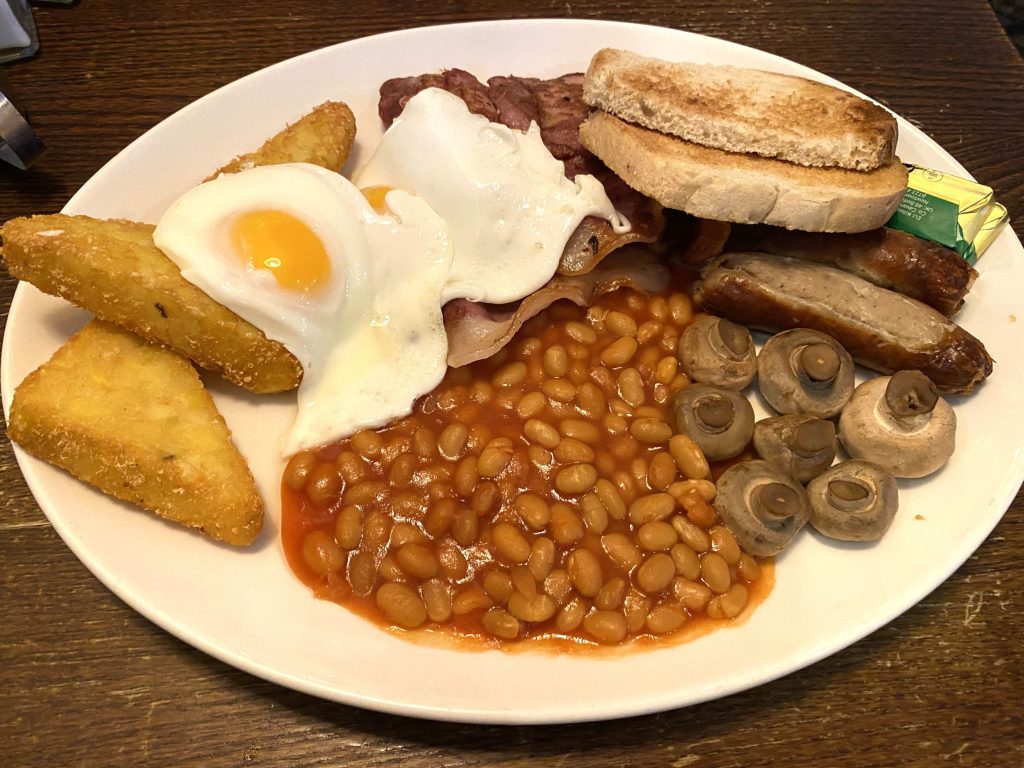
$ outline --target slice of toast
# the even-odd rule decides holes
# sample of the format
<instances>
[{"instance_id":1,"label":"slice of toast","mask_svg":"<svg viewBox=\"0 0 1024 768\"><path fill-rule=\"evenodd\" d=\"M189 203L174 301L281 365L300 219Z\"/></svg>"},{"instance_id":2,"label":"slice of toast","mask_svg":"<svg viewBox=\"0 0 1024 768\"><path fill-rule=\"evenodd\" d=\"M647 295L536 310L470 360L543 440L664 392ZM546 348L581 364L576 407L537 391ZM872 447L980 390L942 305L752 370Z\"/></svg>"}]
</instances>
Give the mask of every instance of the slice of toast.
<instances>
[{"instance_id":1,"label":"slice of toast","mask_svg":"<svg viewBox=\"0 0 1024 768\"><path fill-rule=\"evenodd\" d=\"M837 88L798 77L723 65L666 62L625 51L604 48L593 57L584 81L584 100L629 122L710 147L738 153L751 153L813 167L836 167L865 171L883 167L893 161L897 137L897 121L884 108Z\"/></svg>"},{"instance_id":2,"label":"slice of toast","mask_svg":"<svg viewBox=\"0 0 1024 768\"><path fill-rule=\"evenodd\" d=\"M580 141L630 186L664 205L699 217L738 223L763 223L807 231L858 232L883 226L898 206L906 188L907 170L897 160L872 171L864 172L835 168L811 168L779 160L713 149L628 123L605 112L595 112L580 126Z\"/></svg>"},{"instance_id":3,"label":"slice of toast","mask_svg":"<svg viewBox=\"0 0 1024 768\"><path fill-rule=\"evenodd\" d=\"M162 517L202 531L210 537L236 545L250 545L262 527L263 505L248 466L231 441L230 432L191 364L176 353L146 343L134 335L102 321L93 320L61 347L49 361L29 375L15 390L8 428L9 437L31 454L120 499L140 505Z\"/></svg>"}]
</instances>

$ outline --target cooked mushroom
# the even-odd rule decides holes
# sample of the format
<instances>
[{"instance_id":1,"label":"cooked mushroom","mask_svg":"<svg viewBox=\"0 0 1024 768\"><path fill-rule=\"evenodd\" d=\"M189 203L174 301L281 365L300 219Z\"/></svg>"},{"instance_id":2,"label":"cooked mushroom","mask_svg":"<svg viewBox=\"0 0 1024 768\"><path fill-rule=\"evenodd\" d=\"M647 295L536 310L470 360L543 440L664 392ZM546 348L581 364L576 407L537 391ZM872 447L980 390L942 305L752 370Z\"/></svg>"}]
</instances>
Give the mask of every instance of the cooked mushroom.
<instances>
[{"instance_id":1,"label":"cooked mushroom","mask_svg":"<svg viewBox=\"0 0 1024 768\"><path fill-rule=\"evenodd\" d=\"M766 401L778 412L784 414L804 414L828 419L839 413L850 397L854 386L854 365L851 357L837 341L826 334L808 329L799 328L783 332L769 338L757 358L759 388Z\"/></svg>"},{"instance_id":2,"label":"cooked mushroom","mask_svg":"<svg viewBox=\"0 0 1024 768\"><path fill-rule=\"evenodd\" d=\"M923 477L936 471L948 461L955 448L956 417L951 406L939 396L933 383L920 371L900 371L890 377L877 377L859 385L842 413L839 423L840 440L851 457L866 459L884 468L897 477L912 478Z\"/></svg>"},{"instance_id":3,"label":"cooked mushroom","mask_svg":"<svg viewBox=\"0 0 1024 768\"><path fill-rule=\"evenodd\" d=\"M752 460L738 463L726 470L717 481L717 492L714 505L720 517L746 552L758 556L770 556L781 552L808 520L812 511L804 487L769 462L762 460Z\"/></svg>"},{"instance_id":4,"label":"cooked mushroom","mask_svg":"<svg viewBox=\"0 0 1024 768\"><path fill-rule=\"evenodd\" d=\"M811 416L794 414L763 419L755 424L753 432L753 445L760 458L768 461L801 483L806 483L827 469L832 463L836 454L836 431L832 422Z\"/></svg>"},{"instance_id":5,"label":"cooked mushroom","mask_svg":"<svg viewBox=\"0 0 1024 768\"><path fill-rule=\"evenodd\" d=\"M744 396L735 391L704 384L693 384L682 389L675 397L673 404L676 432L686 434L699 445L708 460L717 461L731 458L739 454L750 441L754 423L754 414L751 405Z\"/></svg>"},{"instance_id":6,"label":"cooked mushroom","mask_svg":"<svg viewBox=\"0 0 1024 768\"><path fill-rule=\"evenodd\" d=\"M836 465L812 480L807 489L812 511L810 521L813 527L825 536L846 541L878 541L888 529L898 509L898 493L896 480L891 473L874 463L859 459L851 459Z\"/></svg>"},{"instance_id":7,"label":"cooked mushroom","mask_svg":"<svg viewBox=\"0 0 1024 768\"><path fill-rule=\"evenodd\" d=\"M708 315L700 318L686 328L679 341L678 356L683 370L693 381L715 385L728 389L741 390L750 384L757 372L756 353L751 334L745 327L724 319Z\"/></svg>"}]
</instances>

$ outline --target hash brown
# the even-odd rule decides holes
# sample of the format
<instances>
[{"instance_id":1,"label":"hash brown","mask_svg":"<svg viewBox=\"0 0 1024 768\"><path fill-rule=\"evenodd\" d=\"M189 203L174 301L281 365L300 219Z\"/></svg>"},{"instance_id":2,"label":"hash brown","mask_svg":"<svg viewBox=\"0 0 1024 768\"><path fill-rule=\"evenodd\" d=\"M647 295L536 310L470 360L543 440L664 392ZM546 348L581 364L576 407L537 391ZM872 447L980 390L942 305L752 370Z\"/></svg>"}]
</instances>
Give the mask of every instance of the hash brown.
<instances>
[{"instance_id":1,"label":"hash brown","mask_svg":"<svg viewBox=\"0 0 1024 768\"><path fill-rule=\"evenodd\" d=\"M311 112L269 139L256 151L238 156L205 180L209 180L223 173L232 173L258 166L286 163L306 162L339 172L347 159L353 145L356 132L355 119L349 107L345 103L328 101L314 108Z\"/></svg>"},{"instance_id":2,"label":"hash brown","mask_svg":"<svg viewBox=\"0 0 1024 768\"><path fill-rule=\"evenodd\" d=\"M231 441L231 433L191 364L177 353L153 345L109 323L94 319L59 349L49 361L30 374L15 390L9 419L8 436L33 456L58 466L115 497L141 506L168 520L199 529L208 536L235 545L250 545L262 528L263 504L248 466Z\"/></svg>"},{"instance_id":3,"label":"hash brown","mask_svg":"<svg viewBox=\"0 0 1024 768\"><path fill-rule=\"evenodd\" d=\"M278 342L269 340L263 332L218 303L181 276L180 269L152 243L153 226L134 222L55 214L13 219L0 227L3 244L3 259L11 275L29 282L46 293L58 296L150 341L171 348L206 369L217 372L230 381L258 394L293 390L302 378L301 364Z\"/></svg>"}]
</instances>

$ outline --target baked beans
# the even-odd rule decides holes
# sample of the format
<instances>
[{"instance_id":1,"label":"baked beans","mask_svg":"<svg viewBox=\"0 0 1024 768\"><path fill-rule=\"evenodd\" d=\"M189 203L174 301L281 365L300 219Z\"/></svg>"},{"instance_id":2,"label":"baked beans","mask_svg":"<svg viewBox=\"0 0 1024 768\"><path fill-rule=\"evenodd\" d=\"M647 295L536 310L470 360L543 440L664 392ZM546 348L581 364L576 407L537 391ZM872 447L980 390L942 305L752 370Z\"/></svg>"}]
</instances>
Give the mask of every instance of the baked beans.
<instances>
[{"instance_id":1,"label":"baked beans","mask_svg":"<svg viewBox=\"0 0 1024 768\"><path fill-rule=\"evenodd\" d=\"M432 579L423 583L421 591L426 612L429 619L434 622L443 622L449 619L452 613L451 585L439 579Z\"/></svg>"},{"instance_id":2,"label":"baked beans","mask_svg":"<svg viewBox=\"0 0 1024 768\"><path fill-rule=\"evenodd\" d=\"M520 623L518 619L507 611L500 608L495 607L487 610L482 617L481 622L485 630L497 637L511 640L517 638L520 632Z\"/></svg>"},{"instance_id":3,"label":"baked beans","mask_svg":"<svg viewBox=\"0 0 1024 768\"><path fill-rule=\"evenodd\" d=\"M594 597L603 585L603 574L600 560L595 554L586 549L577 549L569 553L567 560L567 569L573 585L580 594L585 597Z\"/></svg>"},{"instance_id":4,"label":"baked beans","mask_svg":"<svg viewBox=\"0 0 1024 768\"><path fill-rule=\"evenodd\" d=\"M583 624L587 634L599 643L612 644L621 642L625 637L627 629L624 614L612 610L596 610L584 617Z\"/></svg>"},{"instance_id":5,"label":"baked beans","mask_svg":"<svg viewBox=\"0 0 1024 768\"><path fill-rule=\"evenodd\" d=\"M654 634L658 635L673 632L681 627L689 617L682 606L670 604L663 604L655 607L647 616L647 628Z\"/></svg>"},{"instance_id":6,"label":"baked beans","mask_svg":"<svg viewBox=\"0 0 1024 768\"><path fill-rule=\"evenodd\" d=\"M389 621L401 627L408 628L415 628L423 624L427 618L426 608L419 594L407 585L399 583L387 583L378 588L375 601Z\"/></svg>"},{"instance_id":7,"label":"baked beans","mask_svg":"<svg viewBox=\"0 0 1024 768\"><path fill-rule=\"evenodd\" d=\"M650 599L641 593L634 591L629 593L623 603L623 610L626 620L627 634L636 634L642 631L646 622L651 609L652 604Z\"/></svg>"},{"instance_id":8,"label":"baked beans","mask_svg":"<svg viewBox=\"0 0 1024 768\"><path fill-rule=\"evenodd\" d=\"M580 597L576 597L562 607L556 619L556 627L557 631L564 634L568 634L573 632L579 627L590 608L589 603Z\"/></svg>"},{"instance_id":9,"label":"baked beans","mask_svg":"<svg viewBox=\"0 0 1024 768\"><path fill-rule=\"evenodd\" d=\"M598 591L594 598L594 604L597 609L613 611L619 608L623 603L628 590L628 585L625 578L617 576L605 582Z\"/></svg>"},{"instance_id":10,"label":"baked beans","mask_svg":"<svg viewBox=\"0 0 1024 768\"><path fill-rule=\"evenodd\" d=\"M642 548L651 551L667 551L677 542L678 538L675 530L671 524L656 520L645 523L638 528L636 534L637 540Z\"/></svg>"},{"instance_id":11,"label":"baked beans","mask_svg":"<svg viewBox=\"0 0 1024 768\"><path fill-rule=\"evenodd\" d=\"M699 579L701 572L701 567L700 560L696 551L684 543L678 543L671 546L669 553L672 559L677 574L691 581Z\"/></svg>"},{"instance_id":12,"label":"baked beans","mask_svg":"<svg viewBox=\"0 0 1024 768\"><path fill-rule=\"evenodd\" d=\"M438 445L441 454L450 461L456 461L462 457L467 445L469 431L466 425L458 422L453 422L445 427L439 438Z\"/></svg>"},{"instance_id":13,"label":"baked beans","mask_svg":"<svg viewBox=\"0 0 1024 768\"><path fill-rule=\"evenodd\" d=\"M311 451L303 451L296 454L291 458L286 466L283 477L283 482L285 486L294 491L302 491L305 487L309 474L316 466L318 462L316 454Z\"/></svg>"},{"instance_id":14,"label":"baked beans","mask_svg":"<svg viewBox=\"0 0 1024 768\"><path fill-rule=\"evenodd\" d=\"M533 543L527 565L533 577L538 581L543 581L551 571L558 551L553 540L546 537L538 537Z\"/></svg>"},{"instance_id":15,"label":"baked beans","mask_svg":"<svg viewBox=\"0 0 1024 768\"><path fill-rule=\"evenodd\" d=\"M740 582L731 586L727 592L712 598L707 607L707 613L711 618L720 619L731 619L738 615L746 605L749 593L747 587Z\"/></svg>"},{"instance_id":16,"label":"baked beans","mask_svg":"<svg viewBox=\"0 0 1024 768\"><path fill-rule=\"evenodd\" d=\"M292 456L283 473L285 549L294 570L320 594L398 628L447 625L459 634L507 642L538 636L558 636L600 644L615 644L631 637L662 637L700 620L729 620L745 611L762 579L761 563L742 549L714 511L715 488L708 463L694 441L672 432L669 400L687 383L674 352L679 337L694 309L683 292L651 297L620 290L586 310L560 303L524 324L518 339L492 358L449 372L439 387L419 401L411 415L379 430L363 430L332 446Z\"/></svg>"}]
</instances>

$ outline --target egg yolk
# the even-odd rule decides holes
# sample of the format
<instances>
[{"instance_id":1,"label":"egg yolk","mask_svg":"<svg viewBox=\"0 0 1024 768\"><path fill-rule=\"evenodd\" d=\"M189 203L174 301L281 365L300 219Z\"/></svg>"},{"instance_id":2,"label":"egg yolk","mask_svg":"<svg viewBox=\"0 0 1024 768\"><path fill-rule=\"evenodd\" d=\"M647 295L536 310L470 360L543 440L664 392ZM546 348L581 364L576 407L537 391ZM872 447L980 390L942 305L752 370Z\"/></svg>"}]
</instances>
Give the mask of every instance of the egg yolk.
<instances>
[{"instance_id":1,"label":"egg yolk","mask_svg":"<svg viewBox=\"0 0 1024 768\"><path fill-rule=\"evenodd\" d=\"M392 187L384 185L378 185L365 188L360 190L371 206L377 214L386 214L388 210L385 200L387 193L392 191Z\"/></svg>"},{"instance_id":2,"label":"egg yolk","mask_svg":"<svg viewBox=\"0 0 1024 768\"><path fill-rule=\"evenodd\" d=\"M266 269L273 275L281 288L298 293L313 291L325 284L330 278L331 266L324 246L318 235L304 223L290 214L274 210L244 212L234 220L231 230L232 243L236 253L253 269Z\"/></svg>"}]
</instances>

